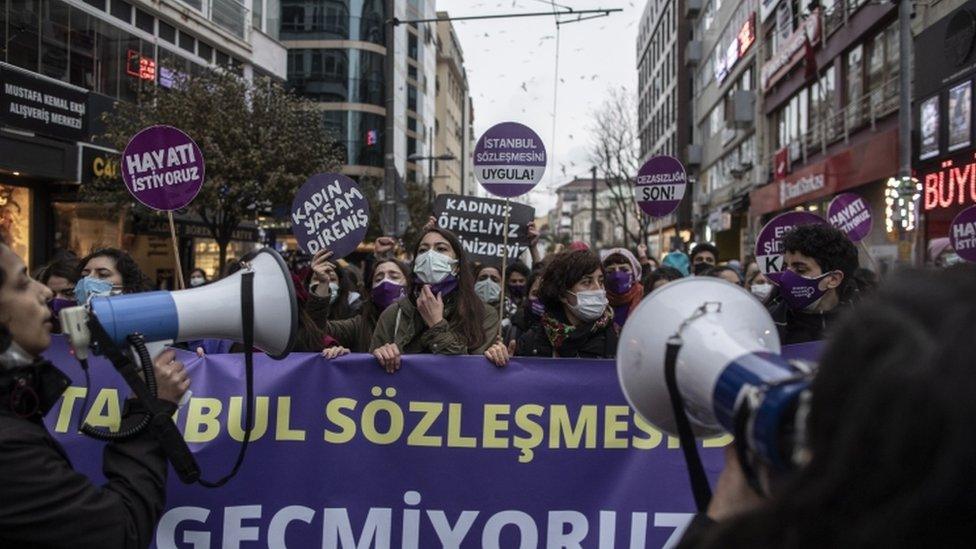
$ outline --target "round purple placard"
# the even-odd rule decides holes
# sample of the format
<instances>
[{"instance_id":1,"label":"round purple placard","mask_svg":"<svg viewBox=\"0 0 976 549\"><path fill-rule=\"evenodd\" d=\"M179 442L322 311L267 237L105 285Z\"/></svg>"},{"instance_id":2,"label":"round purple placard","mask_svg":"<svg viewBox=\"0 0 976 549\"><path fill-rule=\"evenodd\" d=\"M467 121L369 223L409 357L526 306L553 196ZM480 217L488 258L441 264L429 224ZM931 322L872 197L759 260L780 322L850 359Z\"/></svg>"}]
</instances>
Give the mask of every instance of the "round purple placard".
<instances>
[{"instance_id":1,"label":"round purple placard","mask_svg":"<svg viewBox=\"0 0 976 549\"><path fill-rule=\"evenodd\" d=\"M842 231L854 242L859 242L870 234L872 227L872 216L869 204L859 195L852 193L843 193L836 196L830 203L828 207L828 219L830 224Z\"/></svg>"},{"instance_id":2,"label":"round purple placard","mask_svg":"<svg viewBox=\"0 0 976 549\"><path fill-rule=\"evenodd\" d=\"M185 208L197 196L204 182L204 160L200 148L187 134L171 126L159 125L143 129L130 140L123 152L121 162L122 178L128 190L137 201L150 208L163 211L171 211Z\"/></svg>"},{"instance_id":3,"label":"round purple placard","mask_svg":"<svg viewBox=\"0 0 976 549\"><path fill-rule=\"evenodd\" d=\"M959 256L968 261L972 262L976 262L976 205L967 208L958 214L954 219L950 228L950 239L953 248Z\"/></svg>"},{"instance_id":4,"label":"round purple placard","mask_svg":"<svg viewBox=\"0 0 976 549\"><path fill-rule=\"evenodd\" d=\"M503 198L520 196L531 191L542 178L546 170L547 156L545 147L541 139L531 128L516 122L503 122L491 127L479 138L474 151L474 169L476 177L483 187L492 194Z\"/></svg>"},{"instance_id":5,"label":"round purple placard","mask_svg":"<svg viewBox=\"0 0 976 549\"><path fill-rule=\"evenodd\" d=\"M635 188L635 198L641 210L653 217L663 217L673 212L679 205L685 193L687 185L687 174L682 164L676 159L669 156L661 155L649 159L639 170Z\"/></svg>"},{"instance_id":6,"label":"round purple placard","mask_svg":"<svg viewBox=\"0 0 976 549\"><path fill-rule=\"evenodd\" d=\"M828 224L824 219L813 213L802 211L792 211L778 215L771 220L762 228L756 241L755 250L756 260L762 273L773 281L778 282L776 274L783 270L783 256L784 252L782 243L783 237L797 226L811 224Z\"/></svg>"},{"instance_id":7,"label":"round purple placard","mask_svg":"<svg viewBox=\"0 0 976 549\"><path fill-rule=\"evenodd\" d=\"M324 248L333 251L333 259L342 258L356 249L366 235L369 223L369 203L354 181L347 176L333 173L322 173L311 176L297 193L290 208L292 231L302 249L313 255Z\"/></svg>"}]
</instances>

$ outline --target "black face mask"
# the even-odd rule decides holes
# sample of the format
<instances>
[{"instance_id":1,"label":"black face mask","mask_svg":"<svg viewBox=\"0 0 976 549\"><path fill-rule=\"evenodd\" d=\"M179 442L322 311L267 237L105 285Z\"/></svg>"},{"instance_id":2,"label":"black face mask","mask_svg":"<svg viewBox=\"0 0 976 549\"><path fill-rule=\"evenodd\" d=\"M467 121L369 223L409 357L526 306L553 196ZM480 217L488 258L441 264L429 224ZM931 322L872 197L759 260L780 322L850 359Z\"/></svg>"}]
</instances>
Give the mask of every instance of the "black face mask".
<instances>
[{"instance_id":1,"label":"black face mask","mask_svg":"<svg viewBox=\"0 0 976 549\"><path fill-rule=\"evenodd\" d=\"M693 273L696 275L702 275L706 271L715 266L705 262L703 262L693 264Z\"/></svg>"},{"instance_id":2,"label":"black face mask","mask_svg":"<svg viewBox=\"0 0 976 549\"><path fill-rule=\"evenodd\" d=\"M0 408L9 410L17 416L30 419L39 419L45 416L56 403L70 383L70 379L48 361L38 361L31 365L0 370Z\"/></svg>"}]
</instances>

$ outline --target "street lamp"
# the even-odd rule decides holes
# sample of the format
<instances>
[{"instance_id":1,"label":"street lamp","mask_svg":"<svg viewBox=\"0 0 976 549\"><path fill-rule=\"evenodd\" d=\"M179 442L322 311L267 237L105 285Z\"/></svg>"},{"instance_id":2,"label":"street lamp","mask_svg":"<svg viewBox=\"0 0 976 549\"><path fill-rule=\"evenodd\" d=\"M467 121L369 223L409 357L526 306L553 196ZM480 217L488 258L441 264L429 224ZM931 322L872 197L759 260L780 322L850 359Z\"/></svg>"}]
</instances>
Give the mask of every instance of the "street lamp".
<instances>
[{"instance_id":1,"label":"street lamp","mask_svg":"<svg viewBox=\"0 0 976 549\"><path fill-rule=\"evenodd\" d=\"M458 158L451 154L433 155L427 155L413 154L408 156L408 160L414 162L427 160L428 164L428 201L432 209L433 205L433 182L434 178L433 169L433 164L435 160L452 161Z\"/></svg>"}]
</instances>

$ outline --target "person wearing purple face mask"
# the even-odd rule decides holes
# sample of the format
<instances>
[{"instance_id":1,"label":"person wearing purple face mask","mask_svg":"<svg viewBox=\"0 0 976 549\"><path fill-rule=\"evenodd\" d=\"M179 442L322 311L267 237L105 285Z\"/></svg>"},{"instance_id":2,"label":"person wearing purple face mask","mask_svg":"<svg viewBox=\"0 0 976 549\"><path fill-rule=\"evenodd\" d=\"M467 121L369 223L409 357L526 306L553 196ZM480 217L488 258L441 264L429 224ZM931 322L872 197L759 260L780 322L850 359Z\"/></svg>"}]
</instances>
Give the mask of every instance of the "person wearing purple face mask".
<instances>
[{"instance_id":1,"label":"person wearing purple face mask","mask_svg":"<svg viewBox=\"0 0 976 549\"><path fill-rule=\"evenodd\" d=\"M365 300L361 312L352 318L328 321L328 312L319 311L315 320L323 329L324 334L336 341L337 345L329 346L322 351L322 356L331 359L353 352L368 352L372 336L381 313L410 292L412 285L409 266L394 258L379 259L372 267L372 271L366 276L367 287L371 288L369 294L369 299Z\"/></svg>"},{"instance_id":2,"label":"person wearing purple face mask","mask_svg":"<svg viewBox=\"0 0 976 549\"><path fill-rule=\"evenodd\" d=\"M59 314L62 309L72 307L77 304L75 297L75 285L78 279L78 260L72 256L52 261L37 271L34 278L49 288L54 297L48 302L48 306L52 313L52 333L61 333L60 318Z\"/></svg>"},{"instance_id":3,"label":"person wearing purple face mask","mask_svg":"<svg viewBox=\"0 0 976 549\"><path fill-rule=\"evenodd\" d=\"M414 249L413 290L380 314L368 349L387 372L393 373L400 369L402 354L441 354L445 355L482 354L495 345L503 345L496 339L499 328L499 319L496 311L485 305L475 293L473 274L466 254L458 238L449 231L436 227L426 227ZM500 356L497 365L504 365Z\"/></svg>"},{"instance_id":4,"label":"person wearing purple face mask","mask_svg":"<svg viewBox=\"0 0 976 549\"><path fill-rule=\"evenodd\" d=\"M520 260L516 260L507 266L505 274L507 290L506 297L509 298L516 307L521 306L526 296L529 287L528 283L531 272L528 266Z\"/></svg>"},{"instance_id":5,"label":"person wearing purple face mask","mask_svg":"<svg viewBox=\"0 0 976 549\"><path fill-rule=\"evenodd\" d=\"M826 225L801 225L790 232L783 238L785 271L767 276L777 287L766 305L778 328L781 342L786 345L821 340L843 310L852 307L859 299L857 286L853 281L853 275L858 266L858 254L854 245L842 231Z\"/></svg>"},{"instance_id":6,"label":"person wearing purple face mask","mask_svg":"<svg viewBox=\"0 0 976 549\"><path fill-rule=\"evenodd\" d=\"M511 322L504 334L504 339L507 345L510 355L515 355L519 338L528 331L541 325L541 318L545 311L545 307L539 297L539 292L543 271L540 270L530 274L527 285L528 293L518 310L511 318Z\"/></svg>"},{"instance_id":7,"label":"person wearing purple face mask","mask_svg":"<svg viewBox=\"0 0 976 549\"><path fill-rule=\"evenodd\" d=\"M603 266L606 273L605 278L606 291L608 300L614 312L614 324L618 330L622 328L631 311L635 309L644 296L644 288L640 281L642 276L642 267L635 256L629 250L622 248L612 248L604 252Z\"/></svg>"}]
</instances>

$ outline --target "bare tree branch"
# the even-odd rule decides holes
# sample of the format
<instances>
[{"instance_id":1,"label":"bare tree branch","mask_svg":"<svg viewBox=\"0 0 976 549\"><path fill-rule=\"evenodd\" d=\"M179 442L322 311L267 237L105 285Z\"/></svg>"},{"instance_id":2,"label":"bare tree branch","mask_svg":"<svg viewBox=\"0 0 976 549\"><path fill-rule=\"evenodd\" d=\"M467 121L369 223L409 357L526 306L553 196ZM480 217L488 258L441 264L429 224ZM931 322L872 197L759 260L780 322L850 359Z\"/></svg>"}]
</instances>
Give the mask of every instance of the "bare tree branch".
<instances>
[{"instance_id":1,"label":"bare tree branch","mask_svg":"<svg viewBox=\"0 0 976 549\"><path fill-rule=\"evenodd\" d=\"M593 124L591 128L594 137L590 147L590 159L605 180L609 191L609 215L614 225L624 228L626 244L647 242L649 234L646 221L636 203L633 190L634 179L639 169L639 144L637 139L636 106L635 96L625 88L610 88L607 99L592 114Z\"/></svg>"}]
</instances>

